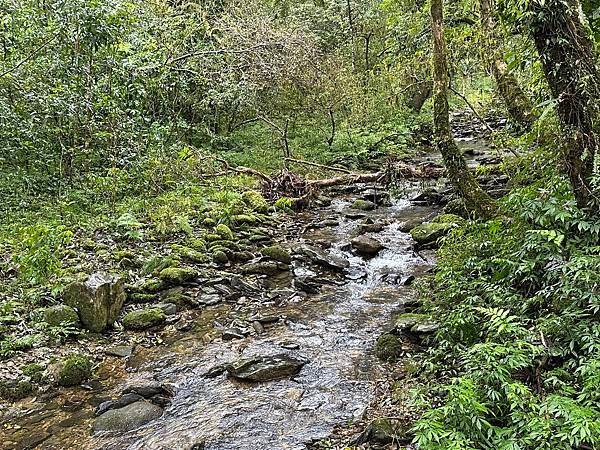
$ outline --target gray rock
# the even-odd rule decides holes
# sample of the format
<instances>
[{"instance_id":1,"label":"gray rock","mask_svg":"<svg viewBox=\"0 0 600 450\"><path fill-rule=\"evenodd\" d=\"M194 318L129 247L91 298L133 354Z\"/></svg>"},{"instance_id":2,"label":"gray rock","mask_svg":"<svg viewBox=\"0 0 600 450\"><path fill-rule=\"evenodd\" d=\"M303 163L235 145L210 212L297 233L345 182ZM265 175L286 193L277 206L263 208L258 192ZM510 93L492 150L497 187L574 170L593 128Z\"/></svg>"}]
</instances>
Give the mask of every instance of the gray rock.
<instances>
[{"instance_id":1,"label":"gray rock","mask_svg":"<svg viewBox=\"0 0 600 450\"><path fill-rule=\"evenodd\" d=\"M373 238L365 236L360 236L355 238L351 240L352 247L360 254L369 256L373 256L379 253L384 247L379 241Z\"/></svg>"},{"instance_id":2,"label":"gray rock","mask_svg":"<svg viewBox=\"0 0 600 450\"><path fill-rule=\"evenodd\" d=\"M343 270L349 267L350 263L348 260L328 253L315 247L309 246L303 246L301 250L307 256L316 263L320 265L325 266L337 270Z\"/></svg>"},{"instance_id":3,"label":"gray rock","mask_svg":"<svg viewBox=\"0 0 600 450\"><path fill-rule=\"evenodd\" d=\"M377 204L368 200L358 199L354 201L354 202L350 207L351 209L363 211L371 211L377 208Z\"/></svg>"},{"instance_id":4,"label":"gray rock","mask_svg":"<svg viewBox=\"0 0 600 450\"><path fill-rule=\"evenodd\" d=\"M272 261L264 261L255 263L247 264L243 267L242 271L245 273L250 274L275 275L283 271L289 271L289 265L280 262Z\"/></svg>"},{"instance_id":5,"label":"gray rock","mask_svg":"<svg viewBox=\"0 0 600 450\"><path fill-rule=\"evenodd\" d=\"M107 411L112 409L116 409L121 408L138 401L143 400L143 397L137 394L133 393L129 393L124 395L117 400L111 400L103 402L96 408L95 413L97 415L101 415Z\"/></svg>"},{"instance_id":6,"label":"gray rock","mask_svg":"<svg viewBox=\"0 0 600 450\"><path fill-rule=\"evenodd\" d=\"M90 276L85 283L78 282L72 283L65 288L64 297L66 304L77 309L82 323L85 328L93 332L100 332L113 324L117 318L122 307L126 297L123 280L119 277L110 275L103 273L95 273Z\"/></svg>"},{"instance_id":7,"label":"gray rock","mask_svg":"<svg viewBox=\"0 0 600 450\"><path fill-rule=\"evenodd\" d=\"M140 427L151 421L160 417L163 412L162 408L147 401L141 400L118 409L112 409L107 411L96 419L93 425L93 432L110 431L114 432L119 431L130 431Z\"/></svg>"},{"instance_id":8,"label":"gray rock","mask_svg":"<svg viewBox=\"0 0 600 450\"><path fill-rule=\"evenodd\" d=\"M241 359L232 363L227 366L227 371L229 375L239 379L258 382L269 381L288 377L297 374L306 363L306 361L282 354L282 355L265 356L246 359Z\"/></svg>"},{"instance_id":9,"label":"gray rock","mask_svg":"<svg viewBox=\"0 0 600 450\"><path fill-rule=\"evenodd\" d=\"M127 345L119 345L108 348L104 351L107 355L125 358L126 357L130 357L133 352L133 346Z\"/></svg>"},{"instance_id":10,"label":"gray rock","mask_svg":"<svg viewBox=\"0 0 600 450\"><path fill-rule=\"evenodd\" d=\"M178 309L176 304L172 303L160 303L155 305L155 307L160 309L167 315L173 315L177 313Z\"/></svg>"},{"instance_id":11,"label":"gray rock","mask_svg":"<svg viewBox=\"0 0 600 450\"><path fill-rule=\"evenodd\" d=\"M224 331L222 335L222 340L224 341L228 341L245 338L246 336L242 330L238 328L233 327L225 330Z\"/></svg>"},{"instance_id":12,"label":"gray rock","mask_svg":"<svg viewBox=\"0 0 600 450\"><path fill-rule=\"evenodd\" d=\"M137 383L125 387L122 392L122 395L133 393L137 394L145 398L150 398L156 395L160 395L171 396L172 392L164 385L156 381L152 380L149 380Z\"/></svg>"}]
</instances>

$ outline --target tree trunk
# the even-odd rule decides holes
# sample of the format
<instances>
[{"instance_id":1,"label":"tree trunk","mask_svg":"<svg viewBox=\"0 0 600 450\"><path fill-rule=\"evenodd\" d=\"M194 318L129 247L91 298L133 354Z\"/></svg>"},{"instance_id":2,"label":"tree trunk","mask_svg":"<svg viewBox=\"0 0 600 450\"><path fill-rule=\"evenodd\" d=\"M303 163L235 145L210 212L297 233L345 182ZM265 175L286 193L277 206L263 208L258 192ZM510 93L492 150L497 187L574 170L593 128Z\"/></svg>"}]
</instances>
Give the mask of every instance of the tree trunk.
<instances>
[{"instance_id":1,"label":"tree trunk","mask_svg":"<svg viewBox=\"0 0 600 450\"><path fill-rule=\"evenodd\" d=\"M498 34L494 8L489 0L480 0L480 14L482 34L484 37L484 51L488 58L488 63L493 77L496 83L498 92L503 100L509 114L511 118L525 130L530 130L537 117L534 113L532 105L529 99L518 83L517 79L509 72L508 67L503 58L503 38Z\"/></svg>"},{"instance_id":2,"label":"tree trunk","mask_svg":"<svg viewBox=\"0 0 600 450\"><path fill-rule=\"evenodd\" d=\"M598 149L598 139L594 130L598 117L598 103L600 91L600 79L596 62L598 58L586 24L582 22L581 6L578 0L532 0L529 7L532 14L531 33L538 51L544 72L552 93L557 102L557 111L565 141L563 156L566 171L569 177L578 206L583 209L591 208L600 204L597 192L593 186L595 159Z\"/></svg>"},{"instance_id":3,"label":"tree trunk","mask_svg":"<svg viewBox=\"0 0 600 450\"><path fill-rule=\"evenodd\" d=\"M444 35L443 16L443 0L431 0L431 9L433 44L433 64L434 128L435 145L442 155L450 179L465 202L467 208L482 218L491 218L497 213L497 207L494 201L485 193L469 170L465 160L452 137L449 118L449 108L447 95L449 82L446 55L446 43Z\"/></svg>"}]
</instances>

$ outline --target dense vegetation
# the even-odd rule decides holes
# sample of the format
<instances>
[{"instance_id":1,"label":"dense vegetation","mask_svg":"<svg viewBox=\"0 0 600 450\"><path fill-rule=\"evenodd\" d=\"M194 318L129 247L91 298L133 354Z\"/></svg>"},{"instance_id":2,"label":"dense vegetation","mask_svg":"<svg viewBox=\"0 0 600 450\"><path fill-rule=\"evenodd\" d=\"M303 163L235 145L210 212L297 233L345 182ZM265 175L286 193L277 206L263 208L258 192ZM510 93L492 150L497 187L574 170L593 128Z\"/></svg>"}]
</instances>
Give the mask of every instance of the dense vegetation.
<instances>
[{"instance_id":1,"label":"dense vegetation","mask_svg":"<svg viewBox=\"0 0 600 450\"><path fill-rule=\"evenodd\" d=\"M420 309L441 324L426 353L414 357L421 384L414 406L422 417L412 427L420 449L598 449L600 443L600 154L598 150L600 10L594 1L564 0L432 0L428 2L405 0L202 0L198 2L123 0L3 0L0 4L0 143L0 282L0 358L9 358L36 345L59 342L82 332L67 326L48 326L35 311L60 302L62 289L81 274L103 269L149 274L171 265L158 257L168 248L174 255L183 243L201 253L207 249L193 237L202 229L203 237L262 220L267 211L291 213L296 206L286 193L265 192L269 205L256 192L258 181L246 168L273 176L290 171L308 179L331 175L325 165L370 172L429 147L440 151L456 191L462 196L467 222L444 239L435 276L421 282L424 304ZM484 193L453 142L448 109L468 109L476 116L507 115L508 127L493 132L493 144L513 152L498 167L509 179L509 194L496 201ZM139 251L145 256L139 268L126 265ZM319 163L318 169L297 160Z\"/></svg>"}]
</instances>

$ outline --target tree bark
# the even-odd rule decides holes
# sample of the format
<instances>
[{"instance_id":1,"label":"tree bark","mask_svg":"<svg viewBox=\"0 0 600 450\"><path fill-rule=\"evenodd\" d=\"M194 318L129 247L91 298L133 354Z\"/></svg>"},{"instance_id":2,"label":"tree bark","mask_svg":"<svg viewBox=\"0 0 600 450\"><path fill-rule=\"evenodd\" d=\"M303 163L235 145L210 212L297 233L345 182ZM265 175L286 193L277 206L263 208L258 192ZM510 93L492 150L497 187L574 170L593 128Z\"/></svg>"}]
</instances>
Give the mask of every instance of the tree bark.
<instances>
[{"instance_id":1,"label":"tree bark","mask_svg":"<svg viewBox=\"0 0 600 450\"><path fill-rule=\"evenodd\" d=\"M498 92L502 99L506 107L510 117L525 130L530 130L537 117L533 111L533 107L529 99L525 93L521 88L516 78L511 74L503 57L503 40L498 31L493 6L489 0L480 0L480 18L482 34L485 42L484 51L488 58L488 64L493 77L496 83Z\"/></svg>"},{"instance_id":2,"label":"tree bark","mask_svg":"<svg viewBox=\"0 0 600 450\"><path fill-rule=\"evenodd\" d=\"M497 213L497 207L494 201L485 193L468 168L466 162L452 136L449 119L448 88L449 81L446 54L446 43L444 35L443 16L443 0L431 0L431 11L433 42L433 69L434 129L435 145L442 155L450 179L465 202L466 207L482 218L491 218Z\"/></svg>"},{"instance_id":3,"label":"tree bark","mask_svg":"<svg viewBox=\"0 0 600 450\"><path fill-rule=\"evenodd\" d=\"M598 102L600 95L600 77L596 63L598 56L586 25L582 20L581 6L578 0L532 0L529 7L532 17L530 25L531 33L538 51L544 72L553 96L557 102L557 112L565 142L563 153L563 159L578 206L583 209L596 207L600 204L597 190L592 186L595 169L595 159L598 152L598 138L594 129L598 122Z\"/></svg>"}]
</instances>

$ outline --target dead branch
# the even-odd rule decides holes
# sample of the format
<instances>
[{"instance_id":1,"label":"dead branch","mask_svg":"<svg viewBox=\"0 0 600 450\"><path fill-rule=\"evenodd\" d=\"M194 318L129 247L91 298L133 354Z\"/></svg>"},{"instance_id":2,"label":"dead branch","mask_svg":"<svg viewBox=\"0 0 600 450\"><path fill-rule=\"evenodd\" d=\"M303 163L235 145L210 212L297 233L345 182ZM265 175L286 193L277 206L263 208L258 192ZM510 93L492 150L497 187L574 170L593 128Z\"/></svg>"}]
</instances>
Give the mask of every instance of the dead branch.
<instances>
[{"instance_id":1,"label":"dead branch","mask_svg":"<svg viewBox=\"0 0 600 450\"><path fill-rule=\"evenodd\" d=\"M352 173L350 170L343 168L325 165L320 164L312 162L290 158L286 158L285 157L286 161L292 162L298 164L310 166L328 170L332 171L336 171L348 174Z\"/></svg>"},{"instance_id":2,"label":"dead branch","mask_svg":"<svg viewBox=\"0 0 600 450\"><path fill-rule=\"evenodd\" d=\"M270 185L273 184L273 179L265 174L261 172L251 168L240 166L232 167L226 160L219 158L214 159L224 166L225 170L222 172L211 174L213 177L226 175L230 172L233 172L245 174L257 177L261 179Z\"/></svg>"}]
</instances>

